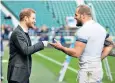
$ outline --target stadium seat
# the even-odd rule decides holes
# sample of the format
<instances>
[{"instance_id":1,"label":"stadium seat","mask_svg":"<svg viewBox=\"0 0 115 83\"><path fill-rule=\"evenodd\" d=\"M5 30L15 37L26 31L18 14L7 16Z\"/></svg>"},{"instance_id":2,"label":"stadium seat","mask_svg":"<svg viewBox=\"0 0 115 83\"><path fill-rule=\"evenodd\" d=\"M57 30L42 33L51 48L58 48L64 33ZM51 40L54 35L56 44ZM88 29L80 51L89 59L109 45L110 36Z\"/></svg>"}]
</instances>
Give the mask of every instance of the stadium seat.
<instances>
[{"instance_id":1,"label":"stadium seat","mask_svg":"<svg viewBox=\"0 0 115 83\"><path fill-rule=\"evenodd\" d=\"M95 9L96 17L98 22L106 28L108 25L109 29L109 33L114 36L115 36L115 20L114 22L115 16L115 1L97 1L89 0L85 0L85 2L86 4L91 3L92 3Z\"/></svg>"}]
</instances>

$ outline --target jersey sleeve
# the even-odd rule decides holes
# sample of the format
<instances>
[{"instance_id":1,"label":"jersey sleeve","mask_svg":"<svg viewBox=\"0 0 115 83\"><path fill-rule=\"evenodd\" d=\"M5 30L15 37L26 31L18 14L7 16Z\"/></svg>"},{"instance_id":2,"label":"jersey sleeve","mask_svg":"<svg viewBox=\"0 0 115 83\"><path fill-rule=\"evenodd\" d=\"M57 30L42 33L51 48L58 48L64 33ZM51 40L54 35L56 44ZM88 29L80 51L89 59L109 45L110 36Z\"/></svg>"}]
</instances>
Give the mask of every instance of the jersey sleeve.
<instances>
[{"instance_id":1,"label":"jersey sleeve","mask_svg":"<svg viewBox=\"0 0 115 83\"><path fill-rule=\"evenodd\" d=\"M76 37L76 41L79 41L84 43L87 44L89 36L90 31L89 33L88 30L84 28L83 29L79 29L77 32Z\"/></svg>"}]
</instances>

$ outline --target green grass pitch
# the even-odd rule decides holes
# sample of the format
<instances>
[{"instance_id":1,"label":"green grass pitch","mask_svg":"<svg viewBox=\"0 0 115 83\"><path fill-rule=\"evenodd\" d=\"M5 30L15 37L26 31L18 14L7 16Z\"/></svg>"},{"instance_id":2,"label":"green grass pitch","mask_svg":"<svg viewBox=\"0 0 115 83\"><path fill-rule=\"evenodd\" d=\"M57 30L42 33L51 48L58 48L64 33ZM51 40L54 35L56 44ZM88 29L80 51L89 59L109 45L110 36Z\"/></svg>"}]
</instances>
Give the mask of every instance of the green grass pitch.
<instances>
[{"instance_id":1,"label":"green grass pitch","mask_svg":"<svg viewBox=\"0 0 115 83\"><path fill-rule=\"evenodd\" d=\"M59 83L57 79L59 74L59 72L61 68L61 66L54 63L48 60L43 58L36 54L34 54L32 55L33 59L32 66L32 71L30 79L30 83ZM40 53L53 59L59 62L63 63L63 62L65 59L65 54L53 48L46 48L42 51L40 51ZM110 81L106 75L105 70L104 68L104 72L103 83L115 83L115 68L114 61L115 63L115 57L108 57L109 64L111 69L111 71L113 78L114 81L112 82L110 82ZM68 69L65 75L64 81L61 83L79 83L77 82L76 81L77 74L74 72ZM79 70L78 59L76 58L72 58L72 59L69 66L77 70ZM5 78L2 83L7 83L6 77L7 73L7 62L3 62L3 74ZM9 47L5 47L5 50L3 60L8 60L9 53L8 48Z\"/></svg>"}]
</instances>

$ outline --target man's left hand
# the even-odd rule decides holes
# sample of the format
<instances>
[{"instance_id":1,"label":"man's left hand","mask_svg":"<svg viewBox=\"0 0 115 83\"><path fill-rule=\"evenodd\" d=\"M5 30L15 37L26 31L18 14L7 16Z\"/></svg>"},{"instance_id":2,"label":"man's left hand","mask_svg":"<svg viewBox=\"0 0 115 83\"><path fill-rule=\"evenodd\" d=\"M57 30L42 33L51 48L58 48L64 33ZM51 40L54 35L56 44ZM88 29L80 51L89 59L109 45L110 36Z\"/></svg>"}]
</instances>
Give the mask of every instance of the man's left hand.
<instances>
[{"instance_id":1,"label":"man's left hand","mask_svg":"<svg viewBox=\"0 0 115 83\"><path fill-rule=\"evenodd\" d=\"M58 42L55 38L54 41L55 39L55 43L49 43L50 45L59 50L62 50L63 47L60 42Z\"/></svg>"}]
</instances>

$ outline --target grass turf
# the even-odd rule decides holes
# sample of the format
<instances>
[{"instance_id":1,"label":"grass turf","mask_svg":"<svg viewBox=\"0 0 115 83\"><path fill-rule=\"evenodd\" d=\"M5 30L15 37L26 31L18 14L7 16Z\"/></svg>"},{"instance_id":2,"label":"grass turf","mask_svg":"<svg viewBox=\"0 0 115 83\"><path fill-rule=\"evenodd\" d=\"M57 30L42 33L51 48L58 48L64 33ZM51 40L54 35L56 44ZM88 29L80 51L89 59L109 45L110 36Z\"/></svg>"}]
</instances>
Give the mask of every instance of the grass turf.
<instances>
[{"instance_id":1,"label":"grass turf","mask_svg":"<svg viewBox=\"0 0 115 83\"><path fill-rule=\"evenodd\" d=\"M60 66L45 59L44 59L38 55L36 54L34 54L33 56L32 54L33 60L32 73L30 78L30 82L33 83L58 83L57 80L57 78L59 74L59 72L61 68L61 66ZM65 54L55 49L50 48L46 48L42 51L39 52L53 59L62 63L63 63L63 62L65 59ZM113 82L109 82L111 81L107 79L109 78L107 77L105 71L104 69L104 74L103 83L111 83L115 83L115 65L114 67L115 58L113 57L108 57L108 59L111 70L114 82L113 80ZM66 74L65 75L64 81L67 83L77 83L76 80L77 74L74 72L70 70L67 70ZM74 58L72 58L72 59L69 66L77 70L79 69L78 63L78 59ZM5 79L2 83L7 83L6 79L7 69L7 63L3 63L3 72ZM6 46L4 55L3 59L5 60L8 60L8 49Z\"/></svg>"}]
</instances>

